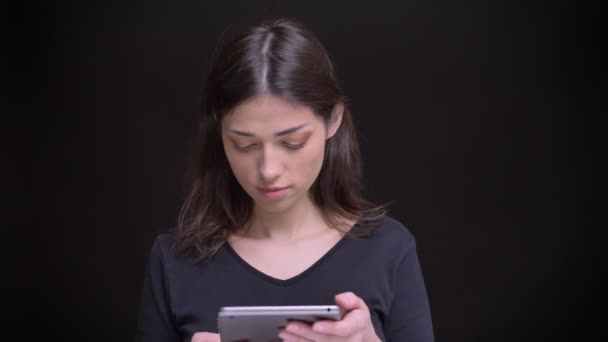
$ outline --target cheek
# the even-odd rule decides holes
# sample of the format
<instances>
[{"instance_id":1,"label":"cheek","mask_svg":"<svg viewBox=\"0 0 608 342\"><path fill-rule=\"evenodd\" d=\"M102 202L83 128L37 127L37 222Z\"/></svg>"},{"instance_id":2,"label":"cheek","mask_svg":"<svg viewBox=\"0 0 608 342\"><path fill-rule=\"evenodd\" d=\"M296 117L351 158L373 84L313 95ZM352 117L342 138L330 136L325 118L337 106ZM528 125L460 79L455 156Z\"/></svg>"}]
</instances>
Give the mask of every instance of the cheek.
<instances>
[{"instance_id":1,"label":"cheek","mask_svg":"<svg viewBox=\"0 0 608 342\"><path fill-rule=\"evenodd\" d=\"M299 173L299 178L304 178L308 179L308 183L312 183L317 177L322 165L323 159L324 147L324 143L317 143L309 149L303 152L301 156L297 161L296 165L294 165L294 170Z\"/></svg>"},{"instance_id":2,"label":"cheek","mask_svg":"<svg viewBox=\"0 0 608 342\"><path fill-rule=\"evenodd\" d=\"M248 159L241 156L234 152L226 151L226 156L233 173L241 185L246 179L250 168Z\"/></svg>"}]
</instances>

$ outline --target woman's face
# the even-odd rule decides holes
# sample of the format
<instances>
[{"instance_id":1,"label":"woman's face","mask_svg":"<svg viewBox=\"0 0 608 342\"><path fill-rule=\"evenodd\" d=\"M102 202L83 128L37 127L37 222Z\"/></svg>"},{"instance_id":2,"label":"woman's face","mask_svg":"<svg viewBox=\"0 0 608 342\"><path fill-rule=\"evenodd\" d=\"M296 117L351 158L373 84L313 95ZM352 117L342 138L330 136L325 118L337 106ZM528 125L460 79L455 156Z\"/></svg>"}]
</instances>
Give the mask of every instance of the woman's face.
<instances>
[{"instance_id":1,"label":"woman's face","mask_svg":"<svg viewBox=\"0 0 608 342\"><path fill-rule=\"evenodd\" d=\"M304 198L320 172L324 156L326 139L333 136L341 121L341 105L335 120L329 126L308 107L290 103L272 95L262 95L246 101L225 116L222 122L222 139L225 152L234 175L245 191L253 198L256 206L271 212L281 211L292 206L298 201Z\"/></svg>"}]
</instances>

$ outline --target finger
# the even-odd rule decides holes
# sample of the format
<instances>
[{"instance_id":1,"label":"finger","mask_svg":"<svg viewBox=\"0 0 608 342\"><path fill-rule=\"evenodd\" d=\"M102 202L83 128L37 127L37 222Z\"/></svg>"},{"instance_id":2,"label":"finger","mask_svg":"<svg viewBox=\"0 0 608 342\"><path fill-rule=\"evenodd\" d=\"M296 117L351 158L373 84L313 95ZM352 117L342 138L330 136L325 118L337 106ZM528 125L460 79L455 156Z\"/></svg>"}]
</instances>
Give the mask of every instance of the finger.
<instances>
[{"instance_id":1,"label":"finger","mask_svg":"<svg viewBox=\"0 0 608 342\"><path fill-rule=\"evenodd\" d=\"M312 326L310 324L306 324L301 322L291 322L286 325L285 329L287 332L306 339L306 340L317 341L333 341L333 336L317 332L312 330Z\"/></svg>"},{"instance_id":2,"label":"finger","mask_svg":"<svg viewBox=\"0 0 608 342\"><path fill-rule=\"evenodd\" d=\"M219 334L212 333L206 332L198 332L193 335L191 342L220 342L220 339Z\"/></svg>"},{"instance_id":3,"label":"finger","mask_svg":"<svg viewBox=\"0 0 608 342\"><path fill-rule=\"evenodd\" d=\"M314 342L314 340L311 340L304 337L288 331L284 329L283 329L279 332L279 336L283 341L288 342Z\"/></svg>"},{"instance_id":4,"label":"finger","mask_svg":"<svg viewBox=\"0 0 608 342\"><path fill-rule=\"evenodd\" d=\"M329 335L333 335L343 337L347 337L351 335L354 330L353 325L349 322L345 320L336 322L330 321L320 321L313 324L312 329L315 332L322 334Z\"/></svg>"},{"instance_id":5,"label":"finger","mask_svg":"<svg viewBox=\"0 0 608 342\"><path fill-rule=\"evenodd\" d=\"M347 311L350 311L356 309L366 309L367 311L367 306L363 300L352 292L346 292L336 295L335 298L336 304L341 307Z\"/></svg>"},{"instance_id":6,"label":"finger","mask_svg":"<svg viewBox=\"0 0 608 342\"><path fill-rule=\"evenodd\" d=\"M355 309L357 310L351 310L342 320L338 321L324 320L316 322L312 325L312 330L319 333L329 335L334 335L344 337L350 337L366 327L366 323L369 319L369 313L365 310Z\"/></svg>"}]
</instances>

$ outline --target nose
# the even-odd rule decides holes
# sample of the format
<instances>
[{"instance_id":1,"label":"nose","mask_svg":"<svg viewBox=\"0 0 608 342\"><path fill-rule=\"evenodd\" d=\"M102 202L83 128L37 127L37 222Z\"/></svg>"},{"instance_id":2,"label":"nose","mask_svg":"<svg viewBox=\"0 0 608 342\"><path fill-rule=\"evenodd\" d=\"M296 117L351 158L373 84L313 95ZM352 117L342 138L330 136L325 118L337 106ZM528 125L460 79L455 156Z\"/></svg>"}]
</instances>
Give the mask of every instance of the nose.
<instances>
[{"instance_id":1,"label":"nose","mask_svg":"<svg viewBox=\"0 0 608 342\"><path fill-rule=\"evenodd\" d=\"M278 151L273 151L271 147L268 146L263 148L263 150L258 161L258 168L260 177L263 182L270 185L274 183L279 177L283 171L283 168Z\"/></svg>"}]
</instances>

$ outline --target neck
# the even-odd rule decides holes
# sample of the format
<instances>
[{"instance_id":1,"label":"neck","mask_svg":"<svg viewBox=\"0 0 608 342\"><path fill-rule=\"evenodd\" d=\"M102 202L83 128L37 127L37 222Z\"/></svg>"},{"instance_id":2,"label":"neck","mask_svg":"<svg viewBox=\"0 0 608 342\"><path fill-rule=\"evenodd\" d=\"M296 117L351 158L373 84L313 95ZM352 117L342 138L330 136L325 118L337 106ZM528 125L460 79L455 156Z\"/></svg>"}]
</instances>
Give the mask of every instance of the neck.
<instances>
[{"instance_id":1,"label":"neck","mask_svg":"<svg viewBox=\"0 0 608 342\"><path fill-rule=\"evenodd\" d=\"M314 235L326 230L327 227L319 209L314 204L308 196L305 196L290 207L280 212L269 212L258 206L254 207L249 233L250 237L285 241L292 240L307 236Z\"/></svg>"}]
</instances>

